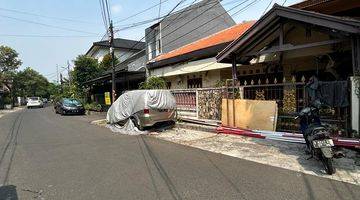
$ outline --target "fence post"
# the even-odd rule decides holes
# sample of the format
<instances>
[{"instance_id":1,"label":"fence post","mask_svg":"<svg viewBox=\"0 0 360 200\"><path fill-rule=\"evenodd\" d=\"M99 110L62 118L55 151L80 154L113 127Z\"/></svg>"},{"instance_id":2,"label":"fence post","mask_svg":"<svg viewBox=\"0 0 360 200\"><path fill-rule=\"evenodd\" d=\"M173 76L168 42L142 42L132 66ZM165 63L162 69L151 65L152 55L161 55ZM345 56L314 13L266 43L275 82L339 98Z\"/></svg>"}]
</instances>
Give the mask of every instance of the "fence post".
<instances>
[{"instance_id":1,"label":"fence post","mask_svg":"<svg viewBox=\"0 0 360 200\"><path fill-rule=\"evenodd\" d=\"M240 86L239 87L239 97L240 99L244 99L244 87Z\"/></svg>"},{"instance_id":2,"label":"fence post","mask_svg":"<svg viewBox=\"0 0 360 200\"><path fill-rule=\"evenodd\" d=\"M196 90L196 100L195 98L196 102L196 118L199 119L199 96L198 91L200 90L196 89L195 92Z\"/></svg>"},{"instance_id":3,"label":"fence post","mask_svg":"<svg viewBox=\"0 0 360 200\"><path fill-rule=\"evenodd\" d=\"M360 94L358 94L357 87L359 87L358 82L356 82L360 80L356 80L357 77L352 76L351 78L350 76L351 84L351 124L352 129L357 131L359 135L360 131L360 113L359 109L360 105Z\"/></svg>"}]
</instances>

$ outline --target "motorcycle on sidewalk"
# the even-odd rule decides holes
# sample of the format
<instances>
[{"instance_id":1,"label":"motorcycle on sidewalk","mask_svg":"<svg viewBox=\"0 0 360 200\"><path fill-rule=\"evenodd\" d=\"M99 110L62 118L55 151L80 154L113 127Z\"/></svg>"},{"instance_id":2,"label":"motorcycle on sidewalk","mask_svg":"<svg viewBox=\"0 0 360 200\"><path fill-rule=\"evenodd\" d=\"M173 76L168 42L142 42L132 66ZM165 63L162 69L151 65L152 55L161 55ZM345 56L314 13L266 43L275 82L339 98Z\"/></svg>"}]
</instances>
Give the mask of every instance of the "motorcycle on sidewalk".
<instances>
[{"instance_id":1,"label":"motorcycle on sidewalk","mask_svg":"<svg viewBox=\"0 0 360 200\"><path fill-rule=\"evenodd\" d=\"M323 163L325 170L327 174L331 175L335 173L335 169L333 165L333 156L338 154L334 150L334 143L330 136L331 131L329 127L321 123L319 115L319 111L321 104L318 100L311 105L302 109L296 116L295 119L300 119L300 129L303 135L306 142L308 153L310 153L312 158L319 160Z\"/></svg>"}]
</instances>

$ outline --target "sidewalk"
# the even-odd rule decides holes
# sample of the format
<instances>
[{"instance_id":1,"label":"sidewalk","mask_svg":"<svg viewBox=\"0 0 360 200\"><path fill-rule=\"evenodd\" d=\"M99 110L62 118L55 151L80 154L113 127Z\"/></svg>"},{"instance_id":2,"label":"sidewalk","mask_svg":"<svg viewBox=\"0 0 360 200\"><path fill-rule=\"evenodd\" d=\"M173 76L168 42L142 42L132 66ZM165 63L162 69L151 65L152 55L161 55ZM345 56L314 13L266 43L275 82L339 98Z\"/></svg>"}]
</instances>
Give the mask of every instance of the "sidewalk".
<instances>
[{"instance_id":1,"label":"sidewalk","mask_svg":"<svg viewBox=\"0 0 360 200\"><path fill-rule=\"evenodd\" d=\"M1 110L0 108L0 118L9 113L15 112L21 110L25 108L23 107L15 107L12 109L7 109Z\"/></svg>"},{"instance_id":2,"label":"sidewalk","mask_svg":"<svg viewBox=\"0 0 360 200\"><path fill-rule=\"evenodd\" d=\"M300 144L265 140L234 135L221 134L177 128L159 133L154 133L150 136L157 138L213 152L244 159L264 164L287 169L313 175L360 185L360 155L351 150L345 150L346 158L334 159L334 165L336 169L336 173L333 175L327 175L323 169L322 163L314 159L306 160L309 156L304 153L304 145Z\"/></svg>"}]
</instances>

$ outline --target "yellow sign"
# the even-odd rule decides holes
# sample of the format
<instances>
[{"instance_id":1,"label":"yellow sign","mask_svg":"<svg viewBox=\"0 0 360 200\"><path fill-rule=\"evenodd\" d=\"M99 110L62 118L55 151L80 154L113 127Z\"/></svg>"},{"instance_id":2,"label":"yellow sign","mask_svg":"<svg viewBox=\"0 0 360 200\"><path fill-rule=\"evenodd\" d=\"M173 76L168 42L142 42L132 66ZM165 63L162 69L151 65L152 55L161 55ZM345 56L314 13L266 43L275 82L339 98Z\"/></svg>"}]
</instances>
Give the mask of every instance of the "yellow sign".
<instances>
[{"instance_id":1,"label":"yellow sign","mask_svg":"<svg viewBox=\"0 0 360 200\"><path fill-rule=\"evenodd\" d=\"M111 103L110 92L105 92L105 104L107 105L111 105Z\"/></svg>"}]
</instances>

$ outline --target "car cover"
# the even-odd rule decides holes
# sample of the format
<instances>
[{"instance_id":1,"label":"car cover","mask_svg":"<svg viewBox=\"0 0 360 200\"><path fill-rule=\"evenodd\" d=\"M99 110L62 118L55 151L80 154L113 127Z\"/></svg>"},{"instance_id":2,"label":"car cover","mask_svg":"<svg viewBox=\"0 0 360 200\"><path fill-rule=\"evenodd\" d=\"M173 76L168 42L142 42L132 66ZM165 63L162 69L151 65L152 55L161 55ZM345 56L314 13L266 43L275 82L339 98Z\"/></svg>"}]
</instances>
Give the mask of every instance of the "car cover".
<instances>
[{"instance_id":1,"label":"car cover","mask_svg":"<svg viewBox=\"0 0 360 200\"><path fill-rule=\"evenodd\" d=\"M119 97L112 105L109 109L107 113L107 123L114 124L121 121L127 120L130 116L139 111L146 109L176 109L176 102L174 97L169 90L135 90L126 92Z\"/></svg>"},{"instance_id":2,"label":"car cover","mask_svg":"<svg viewBox=\"0 0 360 200\"><path fill-rule=\"evenodd\" d=\"M143 131L139 130L134 124L132 120L127 120L127 122L122 126L118 124L107 124L106 127L110 129L112 132L117 133L131 135L135 135L148 134L148 132L147 130Z\"/></svg>"}]
</instances>

